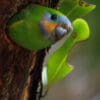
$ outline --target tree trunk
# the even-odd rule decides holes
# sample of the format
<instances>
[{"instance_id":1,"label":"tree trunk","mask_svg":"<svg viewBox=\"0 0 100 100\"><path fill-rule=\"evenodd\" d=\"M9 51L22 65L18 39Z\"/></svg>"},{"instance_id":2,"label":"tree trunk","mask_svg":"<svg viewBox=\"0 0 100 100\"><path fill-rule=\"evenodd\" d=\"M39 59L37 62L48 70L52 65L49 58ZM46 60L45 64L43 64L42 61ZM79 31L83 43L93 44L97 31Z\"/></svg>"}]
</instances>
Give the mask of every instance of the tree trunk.
<instances>
[{"instance_id":1,"label":"tree trunk","mask_svg":"<svg viewBox=\"0 0 100 100\"><path fill-rule=\"evenodd\" d=\"M57 6L58 0L0 0L0 100L38 100L41 98L38 95L37 90L39 83L41 80L41 73L42 65L45 54L45 49L40 51L34 51L32 52L28 50L22 48L12 42L7 36L6 28L6 24L10 17L16 13L19 10L23 8L23 6L27 6L30 3L37 3L41 5L48 6L54 8ZM38 96L38 98L36 97Z\"/></svg>"}]
</instances>

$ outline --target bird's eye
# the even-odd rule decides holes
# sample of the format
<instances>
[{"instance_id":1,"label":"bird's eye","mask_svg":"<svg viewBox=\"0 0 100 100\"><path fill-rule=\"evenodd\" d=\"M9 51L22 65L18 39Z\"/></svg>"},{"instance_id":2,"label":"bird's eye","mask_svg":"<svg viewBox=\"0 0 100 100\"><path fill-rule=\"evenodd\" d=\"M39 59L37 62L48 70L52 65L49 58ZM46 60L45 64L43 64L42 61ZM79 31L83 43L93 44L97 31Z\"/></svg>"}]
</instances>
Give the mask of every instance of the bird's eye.
<instances>
[{"instance_id":1,"label":"bird's eye","mask_svg":"<svg viewBox=\"0 0 100 100\"><path fill-rule=\"evenodd\" d=\"M55 20L54 21L57 19L57 15L56 14L52 14L51 16L51 20Z\"/></svg>"}]
</instances>

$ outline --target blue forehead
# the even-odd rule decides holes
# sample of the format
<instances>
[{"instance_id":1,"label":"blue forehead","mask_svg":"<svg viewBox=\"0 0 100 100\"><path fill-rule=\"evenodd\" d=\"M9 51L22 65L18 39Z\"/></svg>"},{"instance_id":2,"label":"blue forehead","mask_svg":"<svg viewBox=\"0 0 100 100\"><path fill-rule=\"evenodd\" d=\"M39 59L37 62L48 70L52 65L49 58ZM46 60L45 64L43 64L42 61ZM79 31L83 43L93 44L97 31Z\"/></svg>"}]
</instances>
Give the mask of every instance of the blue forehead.
<instances>
[{"instance_id":1,"label":"blue forehead","mask_svg":"<svg viewBox=\"0 0 100 100\"><path fill-rule=\"evenodd\" d=\"M70 21L66 16L58 16L58 22L61 23L65 23L70 26L71 26L71 22Z\"/></svg>"}]
</instances>

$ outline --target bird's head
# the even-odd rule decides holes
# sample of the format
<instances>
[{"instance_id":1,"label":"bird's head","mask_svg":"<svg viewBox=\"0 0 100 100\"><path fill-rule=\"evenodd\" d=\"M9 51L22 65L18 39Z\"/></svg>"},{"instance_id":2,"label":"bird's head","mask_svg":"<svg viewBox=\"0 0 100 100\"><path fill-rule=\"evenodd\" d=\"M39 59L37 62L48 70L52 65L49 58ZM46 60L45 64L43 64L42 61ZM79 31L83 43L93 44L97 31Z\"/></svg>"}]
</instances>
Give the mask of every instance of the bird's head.
<instances>
[{"instance_id":1,"label":"bird's head","mask_svg":"<svg viewBox=\"0 0 100 100\"><path fill-rule=\"evenodd\" d=\"M40 22L40 28L44 36L50 40L50 41L57 42L55 41L59 40L64 36L71 32L73 29L70 21L67 17L60 13L56 12L54 13L50 12L46 12L42 18Z\"/></svg>"}]
</instances>

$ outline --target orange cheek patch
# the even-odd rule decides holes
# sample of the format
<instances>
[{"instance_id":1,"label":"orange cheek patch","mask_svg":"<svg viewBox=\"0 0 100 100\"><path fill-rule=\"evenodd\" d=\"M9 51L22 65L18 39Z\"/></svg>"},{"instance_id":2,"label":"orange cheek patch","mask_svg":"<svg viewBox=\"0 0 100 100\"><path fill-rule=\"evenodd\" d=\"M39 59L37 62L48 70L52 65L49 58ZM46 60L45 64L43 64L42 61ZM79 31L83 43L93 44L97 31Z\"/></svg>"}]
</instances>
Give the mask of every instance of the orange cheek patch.
<instances>
[{"instance_id":1,"label":"orange cheek patch","mask_svg":"<svg viewBox=\"0 0 100 100\"><path fill-rule=\"evenodd\" d=\"M44 23L45 28L47 31L48 32L52 31L56 26L59 26L59 23L54 23L48 22L47 19Z\"/></svg>"}]
</instances>

